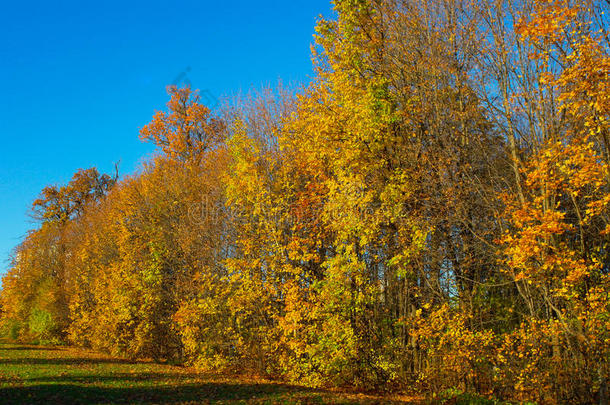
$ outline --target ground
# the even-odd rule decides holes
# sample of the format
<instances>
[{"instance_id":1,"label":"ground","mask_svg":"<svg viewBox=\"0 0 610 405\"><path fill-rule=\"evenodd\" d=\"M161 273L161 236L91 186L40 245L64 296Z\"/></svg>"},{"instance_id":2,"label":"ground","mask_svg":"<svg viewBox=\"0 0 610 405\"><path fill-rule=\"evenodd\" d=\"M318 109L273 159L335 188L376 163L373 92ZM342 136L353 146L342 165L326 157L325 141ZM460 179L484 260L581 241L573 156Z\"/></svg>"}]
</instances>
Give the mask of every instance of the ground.
<instances>
[{"instance_id":1,"label":"ground","mask_svg":"<svg viewBox=\"0 0 610 405\"><path fill-rule=\"evenodd\" d=\"M392 398L315 389L241 377L216 376L198 373L188 368L150 362L124 360L77 348L40 346L5 343L0 343L0 403L5 404L186 404L235 404L244 403L267 404L393 404L410 403L403 398Z\"/></svg>"}]
</instances>

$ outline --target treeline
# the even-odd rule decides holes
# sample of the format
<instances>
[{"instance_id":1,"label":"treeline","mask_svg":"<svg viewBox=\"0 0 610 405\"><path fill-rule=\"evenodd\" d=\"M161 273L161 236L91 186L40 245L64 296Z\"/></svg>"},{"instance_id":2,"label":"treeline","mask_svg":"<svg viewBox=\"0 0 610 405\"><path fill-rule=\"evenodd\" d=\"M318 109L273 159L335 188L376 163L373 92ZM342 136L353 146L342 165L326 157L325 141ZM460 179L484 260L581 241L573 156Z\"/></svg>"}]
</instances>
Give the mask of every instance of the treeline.
<instances>
[{"instance_id":1,"label":"treeline","mask_svg":"<svg viewBox=\"0 0 610 405\"><path fill-rule=\"evenodd\" d=\"M120 179L90 169L79 171L65 187L46 187L32 209L40 224L17 248L1 294L3 329L16 338L69 343L105 350L118 355L184 362L207 370L245 370L308 384L420 390L426 393L469 392L504 400L546 403L590 403L605 400L610 358L610 114L609 2L582 0L335 0L336 19L319 21L312 51L316 77L305 89L262 92L233 101L213 113L189 88L170 88L169 106L140 131L141 138L157 145L159 152L138 173Z\"/></svg>"}]
</instances>

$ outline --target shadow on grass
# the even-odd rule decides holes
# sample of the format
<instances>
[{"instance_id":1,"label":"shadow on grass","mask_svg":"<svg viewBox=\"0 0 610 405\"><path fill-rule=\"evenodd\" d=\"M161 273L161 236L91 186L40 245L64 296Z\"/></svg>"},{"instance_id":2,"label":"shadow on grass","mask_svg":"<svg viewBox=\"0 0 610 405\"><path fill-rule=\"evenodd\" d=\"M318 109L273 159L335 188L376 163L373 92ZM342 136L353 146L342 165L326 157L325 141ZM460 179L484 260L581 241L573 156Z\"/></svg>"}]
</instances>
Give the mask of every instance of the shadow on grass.
<instances>
[{"instance_id":1,"label":"shadow on grass","mask_svg":"<svg viewBox=\"0 0 610 405\"><path fill-rule=\"evenodd\" d=\"M321 393L313 390L273 384L245 384L211 383L184 384L175 386L131 387L127 388L82 386L74 384L61 383L52 385L48 384L43 384L26 387L12 387L0 389L0 397L3 404L32 404L41 403L64 404L109 404L114 403L161 404L194 403L210 403L210 401L242 401L266 403L324 403Z\"/></svg>"},{"instance_id":2,"label":"shadow on grass","mask_svg":"<svg viewBox=\"0 0 610 405\"><path fill-rule=\"evenodd\" d=\"M0 352L7 350L14 351L35 351L39 350L44 351L57 351L66 350L62 347L58 346L51 346L53 347L45 346L33 346L29 345L27 346L23 345L15 346L8 346L4 343L0 348Z\"/></svg>"},{"instance_id":3,"label":"shadow on grass","mask_svg":"<svg viewBox=\"0 0 610 405\"><path fill-rule=\"evenodd\" d=\"M0 357L2 357L2 350L23 350L24 358L0 358L0 387L0 404L188 404L206 404L221 401L226 404L237 403L280 404L322 404L329 401L334 404L357 403L361 404L398 403L404 402L381 402L377 400L353 401L343 397L339 398L331 392L284 384L240 382L225 382L205 381L205 375L168 369L164 372L145 371L135 372L122 372L127 368L119 367L87 372L80 375L70 375L69 365L132 364L151 363L147 361L135 361L102 357L87 358L82 353L74 357L62 357L38 358L38 353L25 354L26 350L58 350L50 347L34 347L22 345L16 345L9 347L0 346ZM52 376L36 375L37 366L56 365L61 371ZM18 374L2 375L2 365L20 365ZM11 355L8 351L4 357ZM67 350L68 356L73 353Z\"/></svg>"},{"instance_id":4,"label":"shadow on grass","mask_svg":"<svg viewBox=\"0 0 610 405\"><path fill-rule=\"evenodd\" d=\"M191 382L198 377L198 375L177 373L165 373L143 372L138 372L137 374L129 373L115 373L104 375L97 374L95 375L68 375L36 377L28 377L27 380L30 383L53 384L59 383L64 384L76 383L83 384L116 383L126 383L146 381L154 382L169 383L173 384L183 382Z\"/></svg>"},{"instance_id":5,"label":"shadow on grass","mask_svg":"<svg viewBox=\"0 0 610 405\"><path fill-rule=\"evenodd\" d=\"M0 358L0 365L19 365L23 364L34 365L78 365L101 364L146 364L143 362L139 362L127 360L104 358L78 358L18 358L4 359Z\"/></svg>"}]
</instances>

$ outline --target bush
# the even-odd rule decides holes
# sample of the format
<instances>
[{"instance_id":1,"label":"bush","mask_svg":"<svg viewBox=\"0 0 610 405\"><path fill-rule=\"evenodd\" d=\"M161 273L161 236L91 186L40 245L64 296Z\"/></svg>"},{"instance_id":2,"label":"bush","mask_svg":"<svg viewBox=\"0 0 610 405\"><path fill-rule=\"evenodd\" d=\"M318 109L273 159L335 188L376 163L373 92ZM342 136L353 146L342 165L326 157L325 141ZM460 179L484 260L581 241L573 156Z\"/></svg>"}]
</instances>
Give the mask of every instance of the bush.
<instances>
[{"instance_id":1,"label":"bush","mask_svg":"<svg viewBox=\"0 0 610 405\"><path fill-rule=\"evenodd\" d=\"M22 323L16 320L10 319L5 319L0 326L0 335L11 340L15 340L19 339L22 327Z\"/></svg>"},{"instance_id":2,"label":"bush","mask_svg":"<svg viewBox=\"0 0 610 405\"><path fill-rule=\"evenodd\" d=\"M58 336L58 324L55 322L51 313L47 311L39 309L34 309L31 313L28 320L28 328L38 342L44 344L50 343L55 344L60 343L60 340Z\"/></svg>"}]
</instances>

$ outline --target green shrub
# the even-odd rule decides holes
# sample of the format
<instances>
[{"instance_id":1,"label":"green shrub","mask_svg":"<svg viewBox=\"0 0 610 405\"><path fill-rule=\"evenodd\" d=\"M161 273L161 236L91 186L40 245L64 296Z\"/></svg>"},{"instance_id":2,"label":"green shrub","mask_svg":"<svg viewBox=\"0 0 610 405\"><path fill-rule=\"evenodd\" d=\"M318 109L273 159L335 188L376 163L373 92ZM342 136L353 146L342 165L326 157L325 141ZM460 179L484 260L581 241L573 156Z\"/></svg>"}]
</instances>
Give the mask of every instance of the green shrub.
<instances>
[{"instance_id":1,"label":"green shrub","mask_svg":"<svg viewBox=\"0 0 610 405\"><path fill-rule=\"evenodd\" d=\"M28 327L30 331L34 336L38 342L43 344L48 343L58 343L59 341L58 336L57 338L58 327L51 313L47 311L39 309L34 309L31 313L28 320Z\"/></svg>"},{"instance_id":2,"label":"green shrub","mask_svg":"<svg viewBox=\"0 0 610 405\"><path fill-rule=\"evenodd\" d=\"M0 326L0 336L7 338L11 340L15 340L19 339L22 327L22 323L16 320L10 319L5 319Z\"/></svg>"}]
</instances>

